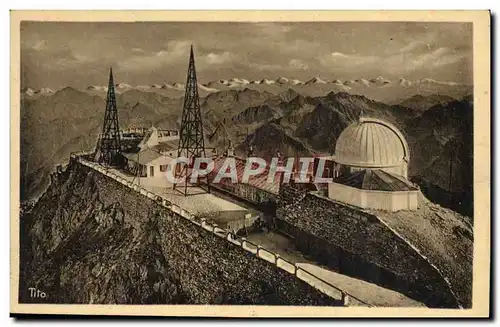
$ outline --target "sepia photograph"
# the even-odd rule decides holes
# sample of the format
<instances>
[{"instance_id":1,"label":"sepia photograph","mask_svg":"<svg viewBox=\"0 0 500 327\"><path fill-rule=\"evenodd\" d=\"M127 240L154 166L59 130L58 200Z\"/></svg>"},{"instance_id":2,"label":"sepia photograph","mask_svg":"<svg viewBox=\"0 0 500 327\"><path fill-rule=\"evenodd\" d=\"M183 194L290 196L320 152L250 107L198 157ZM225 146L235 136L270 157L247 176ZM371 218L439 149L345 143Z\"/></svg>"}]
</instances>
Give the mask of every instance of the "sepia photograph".
<instances>
[{"instance_id":1,"label":"sepia photograph","mask_svg":"<svg viewBox=\"0 0 500 327\"><path fill-rule=\"evenodd\" d=\"M119 14L82 12L31 12L11 12L12 23L11 184L11 313L155 315L166 316L369 316L389 307L388 316L464 316L489 314L490 257L489 11L414 13L337 12L319 14L241 12L237 13L169 12ZM95 305L106 305L107 311L94 311Z\"/></svg>"}]
</instances>

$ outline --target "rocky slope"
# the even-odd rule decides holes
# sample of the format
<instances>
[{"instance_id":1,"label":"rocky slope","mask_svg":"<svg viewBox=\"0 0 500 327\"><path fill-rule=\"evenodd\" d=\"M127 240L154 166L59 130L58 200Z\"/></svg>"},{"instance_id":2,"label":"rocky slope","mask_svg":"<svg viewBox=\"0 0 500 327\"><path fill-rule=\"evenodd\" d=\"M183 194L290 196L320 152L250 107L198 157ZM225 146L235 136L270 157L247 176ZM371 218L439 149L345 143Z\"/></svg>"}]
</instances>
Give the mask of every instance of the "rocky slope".
<instances>
[{"instance_id":1,"label":"rocky slope","mask_svg":"<svg viewBox=\"0 0 500 327\"><path fill-rule=\"evenodd\" d=\"M170 212L147 198L96 172L72 162L66 171L53 176L51 185L33 208L21 217L21 265L20 302L55 303L138 304L277 304L300 305L336 305L334 301L288 273L211 233L181 217ZM46 298L30 298L30 286L46 293Z\"/></svg>"},{"instance_id":2,"label":"rocky slope","mask_svg":"<svg viewBox=\"0 0 500 327\"><path fill-rule=\"evenodd\" d=\"M399 105L413 109L417 111L422 112L436 105L441 104L443 105L447 103L455 100L454 98L444 95L435 94L426 96L420 95L416 95L410 98L406 99L399 103Z\"/></svg>"},{"instance_id":3,"label":"rocky slope","mask_svg":"<svg viewBox=\"0 0 500 327\"><path fill-rule=\"evenodd\" d=\"M369 211L383 220L409 242L415 246L428 260L437 266L443 275L450 283L453 290L463 307L468 307L472 306L473 256L474 239L473 234L473 226L469 223L469 219L451 210L439 206L423 197L420 207L417 211L411 212L402 211L395 213L390 213L378 210Z\"/></svg>"},{"instance_id":4,"label":"rocky slope","mask_svg":"<svg viewBox=\"0 0 500 327\"><path fill-rule=\"evenodd\" d=\"M358 119L360 115L367 116L372 116L388 120L404 130L406 120L416 117L417 113L408 108L400 106L391 106L371 100L363 96L351 95L344 92L334 93L332 92L323 97L312 98L298 95L287 101L282 101L277 105L273 105L268 102L258 107L249 108L233 118L233 122L237 124L253 124L258 127L268 124L279 125L286 132L290 139L297 139L303 142L316 153L333 153L336 139L347 125ZM284 155L295 155L287 151ZM260 153L258 145L256 149ZM255 128L255 133L259 130Z\"/></svg>"},{"instance_id":5,"label":"rocky slope","mask_svg":"<svg viewBox=\"0 0 500 327\"><path fill-rule=\"evenodd\" d=\"M41 193L48 183L48 174L55 164L67 159L70 151L90 150L95 144L96 138L99 131L105 103L100 97L88 95L71 88L66 88L49 97L40 97L36 99L25 99L21 101L21 131L20 135L21 147L21 198L24 199Z\"/></svg>"},{"instance_id":6,"label":"rocky slope","mask_svg":"<svg viewBox=\"0 0 500 327\"><path fill-rule=\"evenodd\" d=\"M261 158L269 159L276 156L278 150L281 154L288 155L295 154L308 157L312 155L313 151L300 140L288 134L283 127L279 125L279 121L273 121L256 129L255 132L248 136L236 149L236 153L243 156L247 156L250 146L257 150L254 154L263 157Z\"/></svg>"},{"instance_id":7,"label":"rocky slope","mask_svg":"<svg viewBox=\"0 0 500 327\"><path fill-rule=\"evenodd\" d=\"M428 191L438 193L432 200L442 203L472 217L473 207L473 106L471 97L460 100L456 100L443 105L437 105L430 108L420 116L407 122L407 129L408 139L412 152L410 175L415 177L417 182L425 186L431 184ZM440 193L439 189L445 191Z\"/></svg>"}]
</instances>

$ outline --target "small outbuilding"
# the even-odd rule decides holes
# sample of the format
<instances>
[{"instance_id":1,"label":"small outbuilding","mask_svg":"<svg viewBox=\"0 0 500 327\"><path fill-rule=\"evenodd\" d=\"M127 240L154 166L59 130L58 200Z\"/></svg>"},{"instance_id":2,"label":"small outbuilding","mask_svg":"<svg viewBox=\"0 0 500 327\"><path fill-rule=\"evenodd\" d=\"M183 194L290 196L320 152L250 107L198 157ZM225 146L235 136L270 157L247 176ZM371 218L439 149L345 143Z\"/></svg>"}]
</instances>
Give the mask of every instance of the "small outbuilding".
<instances>
[{"instance_id":1,"label":"small outbuilding","mask_svg":"<svg viewBox=\"0 0 500 327\"><path fill-rule=\"evenodd\" d=\"M144 149L148 148L152 148L166 142L172 143L178 142L179 138L179 131L175 130L160 130L153 126L148 129L141 141L138 145L139 148Z\"/></svg>"},{"instance_id":2,"label":"small outbuilding","mask_svg":"<svg viewBox=\"0 0 500 327\"><path fill-rule=\"evenodd\" d=\"M167 177L165 176L169 164L172 158L154 150L154 149L147 148L144 150L142 150L136 153L130 153L124 154L126 161L126 166L128 171L132 174L143 178L163 180Z\"/></svg>"}]
</instances>

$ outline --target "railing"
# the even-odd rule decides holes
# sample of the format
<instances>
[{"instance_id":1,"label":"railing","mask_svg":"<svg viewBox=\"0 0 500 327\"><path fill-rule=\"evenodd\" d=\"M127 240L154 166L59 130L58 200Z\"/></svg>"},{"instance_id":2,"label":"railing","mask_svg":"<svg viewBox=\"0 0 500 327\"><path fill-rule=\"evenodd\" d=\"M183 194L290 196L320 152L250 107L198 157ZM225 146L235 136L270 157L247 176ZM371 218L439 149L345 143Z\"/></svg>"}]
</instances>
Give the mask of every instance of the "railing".
<instances>
[{"instance_id":1,"label":"railing","mask_svg":"<svg viewBox=\"0 0 500 327\"><path fill-rule=\"evenodd\" d=\"M287 272L293 275L312 286L321 292L331 297L336 298L340 297L343 302L344 306L348 306L351 298L358 305L363 306L374 307L374 306L333 285L329 282L300 267L296 263L286 260L279 255L263 247L220 227L216 224L209 223L204 217L197 222L196 216L184 209L134 183L127 180L98 164L81 158L78 154L72 153L70 158L77 158L79 163L98 171L156 202L160 205L188 220L195 225L199 226L215 235L232 243Z\"/></svg>"}]
</instances>

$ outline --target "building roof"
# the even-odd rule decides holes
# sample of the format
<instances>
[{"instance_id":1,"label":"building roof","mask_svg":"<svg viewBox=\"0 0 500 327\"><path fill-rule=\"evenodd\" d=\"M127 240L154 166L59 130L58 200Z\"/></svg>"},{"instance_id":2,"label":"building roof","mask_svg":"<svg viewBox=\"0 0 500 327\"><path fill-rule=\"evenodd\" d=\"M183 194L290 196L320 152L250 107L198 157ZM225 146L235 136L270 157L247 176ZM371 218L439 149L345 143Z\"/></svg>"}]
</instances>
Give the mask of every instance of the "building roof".
<instances>
[{"instance_id":1,"label":"building roof","mask_svg":"<svg viewBox=\"0 0 500 327\"><path fill-rule=\"evenodd\" d=\"M156 145L151 148L155 150L158 152L166 152L173 151L178 149L179 140L177 139L168 141L162 142L160 142ZM178 154L176 153L175 153L176 155Z\"/></svg>"},{"instance_id":2,"label":"building roof","mask_svg":"<svg viewBox=\"0 0 500 327\"><path fill-rule=\"evenodd\" d=\"M140 164L145 165L158 158L164 155L152 149L148 148L135 153L127 153L123 155L129 160Z\"/></svg>"},{"instance_id":3,"label":"building roof","mask_svg":"<svg viewBox=\"0 0 500 327\"><path fill-rule=\"evenodd\" d=\"M401 132L394 126L382 120L371 118L360 118L360 120L350 125L342 132L337 140L335 147L335 161L341 164L351 166L373 168L391 167L399 165L409 160L409 151L407 143Z\"/></svg>"},{"instance_id":4,"label":"building roof","mask_svg":"<svg viewBox=\"0 0 500 327\"><path fill-rule=\"evenodd\" d=\"M378 169L370 170L372 169L366 169L364 170L358 171L348 175L342 176L334 180L333 182L344 185L360 189L366 190L389 191L413 191L418 189L403 177Z\"/></svg>"},{"instance_id":5,"label":"building roof","mask_svg":"<svg viewBox=\"0 0 500 327\"><path fill-rule=\"evenodd\" d=\"M268 178L269 168L267 167L263 173L253 176L249 176L248 184L252 186L272 194L277 194L279 193L281 173L276 173L274 180L270 183L268 183L267 178ZM233 158L235 159L238 182L241 182L243 174L246 164L246 159L238 157L216 156L218 157L213 158L214 164L214 168L209 176L212 181L223 166L227 158ZM220 180L222 182L226 180L226 177Z\"/></svg>"},{"instance_id":6,"label":"building roof","mask_svg":"<svg viewBox=\"0 0 500 327\"><path fill-rule=\"evenodd\" d=\"M144 147L149 140L156 131L156 128L152 127L153 128L148 129L145 133L142 139L138 145L140 148Z\"/></svg>"}]
</instances>

